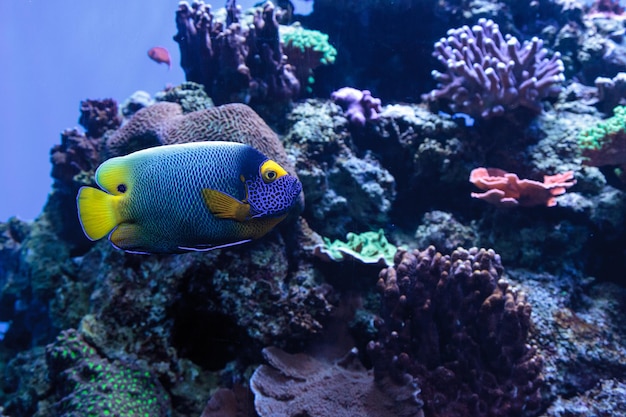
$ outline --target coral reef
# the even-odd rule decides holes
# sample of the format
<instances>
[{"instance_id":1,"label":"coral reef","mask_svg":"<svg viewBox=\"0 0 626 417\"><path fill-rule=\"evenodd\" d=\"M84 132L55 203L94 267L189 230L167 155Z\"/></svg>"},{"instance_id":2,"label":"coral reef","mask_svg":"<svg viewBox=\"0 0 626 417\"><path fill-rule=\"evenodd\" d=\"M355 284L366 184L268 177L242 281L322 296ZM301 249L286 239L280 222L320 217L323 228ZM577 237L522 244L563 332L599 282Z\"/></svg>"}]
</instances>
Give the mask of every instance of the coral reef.
<instances>
[{"instance_id":1,"label":"coral reef","mask_svg":"<svg viewBox=\"0 0 626 417\"><path fill-rule=\"evenodd\" d=\"M129 97L125 100L124 100L120 106L120 110L125 118L129 118L133 115L139 110L155 103L153 99L148 92L141 90L135 92Z\"/></svg>"},{"instance_id":2,"label":"coral reef","mask_svg":"<svg viewBox=\"0 0 626 417\"><path fill-rule=\"evenodd\" d=\"M0 225L0 416L150 415L219 417L327 415L486 416L551 417L622 414L626 368L626 330L624 326L626 214L624 116L620 101L626 58L623 12L614 1L539 0L528 3L511 0L316 1L310 16L299 16L290 1L266 2L244 12L229 0L224 9L212 9L204 2L180 3L176 18L181 61L188 82L153 95L137 94L120 106L124 125L112 99L81 102L81 129L65 130L51 152L53 186L43 211L33 222L12 218ZM76 218L76 190L93 182L93 172L104 159L146 147L200 140L225 140L252 144L299 176L304 188L302 210L257 242L203 253L145 256L124 253L86 239ZM537 205L520 210L502 210L471 199L470 172L480 166L502 168L473 175L487 199L501 205ZM429 70L442 61L446 68L433 80ZM364 91L341 89L330 100L332 90L345 85L361 86ZM437 97L420 104L420 94L432 90ZM432 52L432 46L447 28L453 28ZM286 27L278 24L296 19L303 23ZM522 180L547 175L547 182Z\"/></svg>"},{"instance_id":3,"label":"coral reef","mask_svg":"<svg viewBox=\"0 0 626 417\"><path fill-rule=\"evenodd\" d=\"M617 106L626 104L626 72L620 72L611 78L607 77L599 77L595 79L594 83L598 91L598 104L603 112L608 113Z\"/></svg>"},{"instance_id":4,"label":"coral reef","mask_svg":"<svg viewBox=\"0 0 626 417\"><path fill-rule=\"evenodd\" d=\"M331 99L343 108L345 115L352 125L363 127L367 121L378 119L381 109L381 100L372 96L370 90L365 90L361 91L350 87L344 87L331 93Z\"/></svg>"},{"instance_id":5,"label":"coral reef","mask_svg":"<svg viewBox=\"0 0 626 417\"><path fill-rule=\"evenodd\" d=\"M570 171L560 174L545 176L543 182L524 179L520 180L516 174L507 172L496 168L475 168L470 174L470 181L485 193L471 193L471 196L501 207L527 206L544 205L551 208L557 204L556 197L565 193L567 189L573 186L577 181L573 179L574 173Z\"/></svg>"},{"instance_id":6,"label":"coral reef","mask_svg":"<svg viewBox=\"0 0 626 417\"><path fill-rule=\"evenodd\" d=\"M499 256L493 250L460 248L448 255L441 255L432 246L422 251L398 250L394 260L394 266L381 271L378 286L381 296L381 316L378 339L367 344L372 357L376 381L390 380L408 392L414 392L424 403L425 414L431 416L494 416L537 415L541 407L542 361L535 348L528 345L531 308L524 293L514 290L502 276L503 270Z\"/></svg>"},{"instance_id":7,"label":"coral reef","mask_svg":"<svg viewBox=\"0 0 626 417\"><path fill-rule=\"evenodd\" d=\"M564 81L564 67L559 54L555 53L549 60L542 40L536 37L521 44L515 37L508 35L503 37L497 24L491 20L479 19L478 24L470 28L466 26L448 31L447 36L436 43L434 54L440 63L446 68L446 72L433 71L432 75L439 83L438 88L423 96L424 100L434 101L442 99L449 101L451 109L455 112L466 113L473 117L489 118L502 115L521 106L537 113L541 112L540 99L557 95L560 90L560 83Z\"/></svg>"}]
</instances>

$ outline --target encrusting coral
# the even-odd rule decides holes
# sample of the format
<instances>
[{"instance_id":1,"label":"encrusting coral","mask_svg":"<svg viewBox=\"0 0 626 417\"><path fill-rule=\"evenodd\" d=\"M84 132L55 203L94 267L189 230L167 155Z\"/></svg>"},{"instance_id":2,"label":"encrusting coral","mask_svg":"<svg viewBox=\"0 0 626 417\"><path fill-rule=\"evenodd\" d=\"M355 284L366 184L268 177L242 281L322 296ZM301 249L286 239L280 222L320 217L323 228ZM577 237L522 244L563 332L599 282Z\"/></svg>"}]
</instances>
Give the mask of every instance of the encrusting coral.
<instances>
[{"instance_id":1,"label":"encrusting coral","mask_svg":"<svg viewBox=\"0 0 626 417\"><path fill-rule=\"evenodd\" d=\"M435 50L433 54L446 69L445 72L433 71L433 76L439 84L438 88L423 96L423 100L434 101L442 99L448 100L453 111L465 113L473 117L489 118L502 115L509 111L518 107L525 107L537 113L541 112L540 99L557 95L560 91L560 83L564 81L564 66L557 52L548 60L547 50L543 48L543 41L536 37L521 44L515 37L508 35L503 37L497 24L490 20L482 18L471 28L467 26L449 30L446 37L435 43Z\"/></svg>"},{"instance_id":2,"label":"encrusting coral","mask_svg":"<svg viewBox=\"0 0 626 417\"><path fill-rule=\"evenodd\" d=\"M394 257L394 266L381 270L378 285L381 296L381 318L377 324L379 331L378 338L367 345L374 365L375 377L380 385L389 389L389 382L406 389L406 402L424 401L424 413L430 417L475 416L499 417L537 414L541 406L542 362L535 349L527 344L531 321L531 307L523 293L515 291L502 276L503 270L499 255L492 250L474 248L467 250L460 248L448 255L442 255L431 246L424 250L399 250Z\"/></svg>"},{"instance_id":3,"label":"encrusting coral","mask_svg":"<svg viewBox=\"0 0 626 417\"><path fill-rule=\"evenodd\" d=\"M100 356L98 352L84 340L83 336L74 329L62 331L56 341L47 347L47 360L51 380L56 394L60 399L55 405L58 415L94 417L109 416L168 416L169 398L158 380L148 371L129 364L109 360Z\"/></svg>"},{"instance_id":4,"label":"encrusting coral","mask_svg":"<svg viewBox=\"0 0 626 417\"><path fill-rule=\"evenodd\" d=\"M289 354L273 347L263 349L263 355L269 364L258 367L250 379L250 386L255 395L255 408L261 417L289 416L304 415L311 417L348 417L366 415L374 415L380 417L419 417L423 415L418 404L407 406L397 402L375 387L371 372L366 371L357 359L355 351L351 351L343 358L335 363L327 363L304 354Z\"/></svg>"},{"instance_id":5,"label":"encrusting coral","mask_svg":"<svg viewBox=\"0 0 626 417\"><path fill-rule=\"evenodd\" d=\"M586 164L593 166L616 165L626 165L626 106L618 106L613 109L614 116L608 119L602 121L591 127L580 132L578 138L579 148Z\"/></svg>"}]
</instances>

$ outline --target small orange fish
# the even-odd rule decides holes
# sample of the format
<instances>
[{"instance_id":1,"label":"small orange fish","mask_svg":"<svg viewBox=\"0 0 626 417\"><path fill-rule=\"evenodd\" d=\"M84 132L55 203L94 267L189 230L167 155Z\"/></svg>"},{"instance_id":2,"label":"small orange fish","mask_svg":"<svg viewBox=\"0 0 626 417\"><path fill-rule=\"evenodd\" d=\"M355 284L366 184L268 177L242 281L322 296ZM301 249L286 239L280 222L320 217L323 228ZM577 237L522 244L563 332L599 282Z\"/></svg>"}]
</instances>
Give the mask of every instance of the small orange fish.
<instances>
[{"instance_id":1,"label":"small orange fish","mask_svg":"<svg viewBox=\"0 0 626 417\"><path fill-rule=\"evenodd\" d=\"M168 66L168 68L171 68L171 60L170 55L167 49L163 47L152 47L148 52L148 56L153 60L158 63L166 63Z\"/></svg>"}]
</instances>

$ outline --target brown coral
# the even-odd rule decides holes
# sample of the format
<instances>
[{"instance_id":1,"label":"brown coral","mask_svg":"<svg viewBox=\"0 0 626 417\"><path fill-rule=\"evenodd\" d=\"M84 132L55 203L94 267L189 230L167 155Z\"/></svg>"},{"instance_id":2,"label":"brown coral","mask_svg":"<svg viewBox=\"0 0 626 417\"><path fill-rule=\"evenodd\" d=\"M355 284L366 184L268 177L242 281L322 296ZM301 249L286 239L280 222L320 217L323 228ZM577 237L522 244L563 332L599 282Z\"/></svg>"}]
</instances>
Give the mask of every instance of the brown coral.
<instances>
[{"instance_id":1,"label":"brown coral","mask_svg":"<svg viewBox=\"0 0 626 417\"><path fill-rule=\"evenodd\" d=\"M411 383L419 385L426 415L436 417L470 416L502 417L506 416L533 415L539 410L542 362L535 349L527 344L531 309L523 294L514 291L502 277L503 270L499 256L492 250L472 248L468 251L460 248L448 255L442 255L431 246L425 250L398 250L394 260L394 266L381 271L378 286L381 293L382 309L378 340L369 343L368 348L373 359L376 380L382 382L393 380L397 386L411 388Z\"/></svg>"},{"instance_id":2,"label":"brown coral","mask_svg":"<svg viewBox=\"0 0 626 417\"><path fill-rule=\"evenodd\" d=\"M61 144L54 145L50 152L50 157L52 165L51 177L67 185L71 185L74 181L74 177L81 172L93 172L100 162L100 141L84 135L76 129L68 129L61 133Z\"/></svg>"},{"instance_id":3,"label":"brown coral","mask_svg":"<svg viewBox=\"0 0 626 417\"><path fill-rule=\"evenodd\" d=\"M106 99L102 100L85 100L81 102L80 107L81 115L78 122L86 129L87 136L95 138L103 136L106 131L116 129L121 125L122 119L118 112L118 106L116 101L112 99Z\"/></svg>"}]
</instances>

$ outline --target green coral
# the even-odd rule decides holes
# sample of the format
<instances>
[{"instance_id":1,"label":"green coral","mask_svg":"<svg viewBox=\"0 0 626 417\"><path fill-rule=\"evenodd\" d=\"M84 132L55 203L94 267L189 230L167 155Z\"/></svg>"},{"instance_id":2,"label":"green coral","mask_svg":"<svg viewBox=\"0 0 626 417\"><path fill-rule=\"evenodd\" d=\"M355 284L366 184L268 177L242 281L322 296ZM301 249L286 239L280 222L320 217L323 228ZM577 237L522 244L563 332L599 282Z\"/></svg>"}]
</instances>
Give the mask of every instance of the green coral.
<instances>
[{"instance_id":1,"label":"green coral","mask_svg":"<svg viewBox=\"0 0 626 417\"><path fill-rule=\"evenodd\" d=\"M387 265L393 265L393 258L398 248L389 242L385 236L384 232L381 228L379 231L372 231L359 234L349 232L346 237L347 241L336 240L332 241L327 238L323 238L325 245L316 247L316 255L326 260L342 261L351 258L363 263L370 264L383 263Z\"/></svg>"},{"instance_id":2,"label":"green coral","mask_svg":"<svg viewBox=\"0 0 626 417\"><path fill-rule=\"evenodd\" d=\"M602 121L591 127L580 132L578 137L579 143L579 147L582 149L589 149L598 150L605 146L610 136L626 132L626 106L618 106L613 109L614 116Z\"/></svg>"},{"instance_id":3,"label":"green coral","mask_svg":"<svg viewBox=\"0 0 626 417\"><path fill-rule=\"evenodd\" d=\"M334 64L337 53L336 49L329 43L329 36L316 30L310 30L304 28L297 22L289 26L280 26L280 34L285 46L291 48L297 48L300 52L313 51L319 55L319 63L323 65Z\"/></svg>"},{"instance_id":4,"label":"green coral","mask_svg":"<svg viewBox=\"0 0 626 417\"><path fill-rule=\"evenodd\" d=\"M85 341L80 333L71 329L62 332L54 343L47 347L47 361L51 380L58 389L58 394L61 398L57 403L57 414L65 417L84 416L88 417L117 416L135 416L140 417L167 416L167 395L159 383L150 372L117 360L111 361L100 356L96 350Z\"/></svg>"},{"instance_id":5,"label":"green coral","mask_svg":"<svg viewBox=\"0 0 626 417\"><path fill-rule=\"evenodd\" d=\"M311 92L310 85L314 83L313 70L320 65L329 65L334 63L337 55L337 50L330 44L328 35L318 31L305 29L297 22L289 26L280 25L280 36L284 46L284 52L288 59L288 63L295 67L295 74L302 86L306 88L308 92Z\"/></svg>"},{"instance_id":6,"label":"green coral","mask_svg":"<svg viewBox=\"0 0 626 417\"><path fill-rule=\"evenodd\" d=\"M615 165L621 165L626 163L626 106L618 106L613 109L614 116L600 122L580 132L578 136L578 145L581 153L587 164L592 166Z\"/></svg>"}]
</instances>

